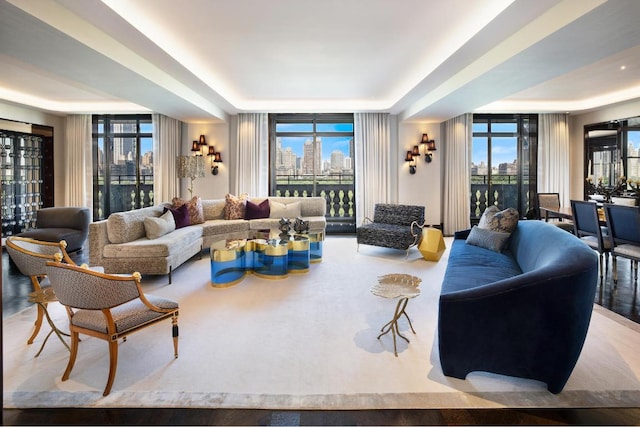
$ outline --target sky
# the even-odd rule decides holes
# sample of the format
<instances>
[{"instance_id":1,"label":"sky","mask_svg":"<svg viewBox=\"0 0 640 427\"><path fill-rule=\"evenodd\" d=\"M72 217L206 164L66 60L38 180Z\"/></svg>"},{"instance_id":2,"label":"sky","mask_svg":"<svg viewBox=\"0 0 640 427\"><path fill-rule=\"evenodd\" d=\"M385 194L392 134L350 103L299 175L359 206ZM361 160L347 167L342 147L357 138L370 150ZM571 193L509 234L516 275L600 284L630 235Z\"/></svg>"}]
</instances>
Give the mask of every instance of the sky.
<instances>
[{"instance_id":1,"label":"sky","mask_svg":"<svg viewBox=\"0 0 640 427\"><path fill-rule=\"evenodd\" d=\"M343 136L335 137L321 136L322 146L322 160L330 160L331 154L334 150L339 150L343 152L345 157L350 157L350 142L353 136ZM308 136L300 137L286 137L280 135L283 150L291 146L293 152L295 152L297 156L302 157L304 144L309 138ZM336 124L317 124L317 132L353 132L353 123L338 123ZM277 132L312 132L313 128L311 123L299 124L289 124L279 123L277 126Z\"/></svg>"}]
</instances>

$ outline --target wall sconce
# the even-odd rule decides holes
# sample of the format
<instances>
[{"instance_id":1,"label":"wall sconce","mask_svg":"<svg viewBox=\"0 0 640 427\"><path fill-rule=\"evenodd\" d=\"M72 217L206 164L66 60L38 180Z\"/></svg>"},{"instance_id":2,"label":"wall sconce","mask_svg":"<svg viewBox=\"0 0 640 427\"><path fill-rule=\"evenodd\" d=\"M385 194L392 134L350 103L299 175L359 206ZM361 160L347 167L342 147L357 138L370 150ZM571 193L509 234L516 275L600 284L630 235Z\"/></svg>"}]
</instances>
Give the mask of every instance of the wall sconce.
<instances>
[{"instance_id":1,"label":"wall sconce","mask_svg":"<svg viewBox=\"0 0 640 427\"><path fill-rule=\"evenodd\" d=\"M406 162L409 162L409 171L412 175L416 173L416 160L414 156L413 158L413 152L411 151L407 151L405 159Z\"/></svg>"},{"instance_id":2,"label":"wall sconce","mask_svg":"<svg viewBox=\"0 0 640 427\"><path fill-rule=\"evenodd\" d=\"M432 160L433 153L432 155L431 151L436 151L435 141L434 140L430 140L427 133L423 133L420 143L424 148L425 156L425 162L430 163Z\"/></svg>"},{"instance_id":3,"label":"wall sconce","mask_svg":"<svg viewBox=\"0 0 640 427\"><path fill-rule=\"evenodd\" d=\"M199 140L195 140L192 142L192 146L191 151L195 154L193 155L202 156L204 155L203 151L203 147L207 146L205 135L199 135Z\"/></svg>"},{"instance_id":4,"label":"wall sconce","mask_svg":"<svg viewBox=\"0 0 640 427\"><path fill-rule=\"evenodd\" d=\"M219 163L222 163L221 157L221 153L219 152L215 152L214 150L214 146L209 146L208 156L210 157L211 161L211 171L212 175L217 175L218 173L218 169Z\"/></svg>"},{"instance_id":5,"label":"wall sconce","mask_svg":"<svg viewBox=\"0 0 640 427\"><path fill-rule=\"evenodd\" d=\"M192 143L192 147L191 150L194 154L195 155L202 155L199 143L197 143L199 142L194 140Z\"/></svg>"}]
</instances>

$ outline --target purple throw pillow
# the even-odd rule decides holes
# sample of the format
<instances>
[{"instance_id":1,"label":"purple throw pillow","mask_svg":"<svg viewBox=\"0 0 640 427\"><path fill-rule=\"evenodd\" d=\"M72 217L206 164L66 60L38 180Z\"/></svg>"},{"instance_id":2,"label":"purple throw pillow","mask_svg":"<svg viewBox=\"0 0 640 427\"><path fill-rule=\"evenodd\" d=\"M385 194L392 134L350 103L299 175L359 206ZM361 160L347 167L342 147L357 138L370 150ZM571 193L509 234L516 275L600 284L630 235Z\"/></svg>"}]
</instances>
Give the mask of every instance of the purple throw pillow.
<instances>
[{"instance_id":1,"label":"purple throw pillow","mask_svg":"<svg viewBox=\"0 0 640 427\"><path fill-rule=\"evenodd\" d=\"M269 218L270 214L270 208L269 201L270 200L266 199L259 204L249 201L246 202L245 209L245 219L247 220L265 218Z\"/></svg>"},{"instance_id":2,"label":"purple throw pillow","mask_svg":"<svg viewBox=\"0 0 640 427\"><path fill-rule=\"evenodd\" d=\"M168 208L165 207L163 213L165 213L168 209L172 213L175 221L176 229L184 227L191 225L189 213L187 204L183 204L183 205L176 209Z\"/></svg>"}]
</instances>

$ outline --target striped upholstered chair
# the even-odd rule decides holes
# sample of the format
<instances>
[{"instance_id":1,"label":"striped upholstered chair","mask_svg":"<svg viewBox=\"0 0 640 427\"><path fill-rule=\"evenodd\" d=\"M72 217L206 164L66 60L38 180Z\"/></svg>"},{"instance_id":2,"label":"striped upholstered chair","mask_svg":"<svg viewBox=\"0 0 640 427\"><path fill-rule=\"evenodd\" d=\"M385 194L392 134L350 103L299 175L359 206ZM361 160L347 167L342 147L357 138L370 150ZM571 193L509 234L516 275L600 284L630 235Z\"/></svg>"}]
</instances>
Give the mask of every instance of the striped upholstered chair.
<instances>
[{"instance_id":1,"label":"striped upholstered chair","mask_svg":"<svg viewBox=\"0 0 640 427\"><path fill-rule=\"evenodd\" d=\"M141 329L166 319L172 319L174 357L178 358L178 303L172 300L143 293L140 286L141 275L137 272L130 275L112 275L93 270L85 266L74 266L55 261L47 263L46 273L59 300L66 308L69 319L69 326L71 337L71 351L67 367L62 377L63 382L68 379L76 359L80 333L108 341L110 364L108 379L103 393L104 397L110 393L116 373L118 354L118 339L126 336Z\"/></svg>"},{"instance_id":2,"label":"striped upholstered chair","mask_svg":"<svg viewBox=\"0 0 640 427\"><path fill-rule=\"evenodd\" d=\"M11 259L16 265L22 274L30 277L34 293L39 293L43 291L49 290L49 283L46 279L46 263L56 259L55 257L58 253L64 261L70 264L74 264L67 253L65 240L56 243L52 242L41 241L30 238L11 236L6 239L6 249ZM28 340L28 344L32 344L40 330L47 307L47 303L37 304L37 317L35 323L35 328L32 334Z\"/></svg>"}]
</instances>

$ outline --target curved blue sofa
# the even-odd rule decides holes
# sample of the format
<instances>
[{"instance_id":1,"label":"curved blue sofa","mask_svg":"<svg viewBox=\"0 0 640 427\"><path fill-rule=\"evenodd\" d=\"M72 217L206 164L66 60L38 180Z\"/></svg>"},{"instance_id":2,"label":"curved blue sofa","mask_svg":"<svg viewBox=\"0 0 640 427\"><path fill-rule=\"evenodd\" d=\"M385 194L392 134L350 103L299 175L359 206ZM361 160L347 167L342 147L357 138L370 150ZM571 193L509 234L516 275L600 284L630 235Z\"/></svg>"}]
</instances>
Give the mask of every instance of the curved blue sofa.
<instances>
[{"instance_id":1,"label":"curved blue sofa","mask_svg":"<svg viewBox=\"0 0 640 427\"><path fill-rule=\"evenodd\" d=\"M510 238L508 248L500 253L466 243L467 232L457 232L452 245L440 295L438 324L440 361L445 375L463 379L472 371L483 371L546 382L549 392L556 393L562 391L580 355L590 322L598 277L598 258L595 252L573 235L543 221L521 220Z\"/></svg>"}]
</instances>

